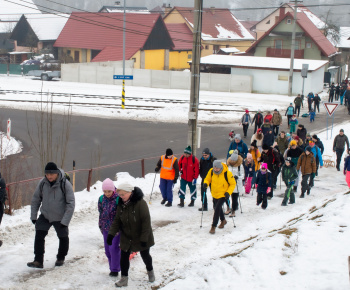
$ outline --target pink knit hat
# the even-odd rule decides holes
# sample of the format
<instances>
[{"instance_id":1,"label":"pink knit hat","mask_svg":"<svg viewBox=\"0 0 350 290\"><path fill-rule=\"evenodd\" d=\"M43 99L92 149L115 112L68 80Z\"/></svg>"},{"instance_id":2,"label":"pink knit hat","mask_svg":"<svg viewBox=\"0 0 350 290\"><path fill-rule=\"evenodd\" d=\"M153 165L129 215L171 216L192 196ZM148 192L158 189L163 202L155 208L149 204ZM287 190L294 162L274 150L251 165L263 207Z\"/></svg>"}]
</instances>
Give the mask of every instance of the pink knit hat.
<instances>
[{"instance_id":1,"label":"pink knit hat","mask_svg":"<svg viewBox=\"0 0 350 290\"><path fill-rule=\"evenodd\" d=\"M115 187L113 181L110 179L108 178L104 180L102 184L102 190L109 190L114 191L115 189Z\"/></svg>"},{"instance_id":2,"label":"pink knit hat","mask_svg":"<svg viewBox=\"0 0 350 290\"><path fill-rule=\"evenodd\" d=\"M254 157L251 156L253 155L249 153L247 155L247 159L250 160Z\"/></svg>"},{"instance_id":3,"label":"pink knit hat","mask_svg":"<svg viewBox=\"0 0 350 290\"><path fill-rule=\"evenodd\" d=\"M261 168L267 169L268 165L267 167L267 163L262 163L261 166Z\"/></svg>"}]
</instances>

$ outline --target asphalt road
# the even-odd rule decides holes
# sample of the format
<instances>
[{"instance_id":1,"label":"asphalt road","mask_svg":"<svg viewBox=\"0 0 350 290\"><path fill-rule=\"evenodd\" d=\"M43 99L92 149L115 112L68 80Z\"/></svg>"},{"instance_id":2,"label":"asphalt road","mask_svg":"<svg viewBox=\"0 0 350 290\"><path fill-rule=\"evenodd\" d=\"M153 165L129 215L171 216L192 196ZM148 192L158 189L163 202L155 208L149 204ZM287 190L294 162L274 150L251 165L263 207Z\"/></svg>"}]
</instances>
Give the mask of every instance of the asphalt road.
<instances>
[{"instance_id":1,"label":"asphalt road","mask_svg":"<svg viewBox=\"0 0 350 290\"><path fill-rule=\"evenodd\" d=\"M175 154L181 154L187 144L187 124L152 122L97 118L80 116L73 116L67 154L64 167L66 171L72 170L72 161L76 160L76 169L86 169L100 165L106 165L119 162L159 156L165 153L166 148L172 148ZM35 133L37 125L36 120L38 113L28 111L0 108L2 132L6 126L6 120L11 117L12 123L12 135L23 143L24 149L21 155L21 160L26 161L28 165L27 177L37 177L43 175L43 169L40 168L38 155L33 148L28 133L28 128ZM202 132L201 147L197 152L197 156L201 156L201 149L208 146L217 158L225 158L229 146L228 133L232 128L237 133L243 133L242 128L237 124L221 124L218 118L218 125L212 125L201 124ZM113 178L117 172L129 172L134 176L141 176L141 163L137 162L101 170L93 177L102 180L108 177ZM311 124L308 118L299 118L299 122L305 125L309 132L315 132L326 127L326 113L322 107L322 112L316 116L316 122ZM344 106L336 112L334 123L340 123L350 118ZM87 172L77 174L77 185L76 190L80 190L86 187L87 179ZM62 115L54 115L54 130L57 136L61 132L62 120ZM157 159L145 161L146 173L153 172ZM249 126L248 137L244 139L249 146L253 128ZM284 117L281 129L287 130L287 121ZM333 132L333 136L339 132ZM9 158L17 158L16 155Z\"/></svg>"}]
</instances>

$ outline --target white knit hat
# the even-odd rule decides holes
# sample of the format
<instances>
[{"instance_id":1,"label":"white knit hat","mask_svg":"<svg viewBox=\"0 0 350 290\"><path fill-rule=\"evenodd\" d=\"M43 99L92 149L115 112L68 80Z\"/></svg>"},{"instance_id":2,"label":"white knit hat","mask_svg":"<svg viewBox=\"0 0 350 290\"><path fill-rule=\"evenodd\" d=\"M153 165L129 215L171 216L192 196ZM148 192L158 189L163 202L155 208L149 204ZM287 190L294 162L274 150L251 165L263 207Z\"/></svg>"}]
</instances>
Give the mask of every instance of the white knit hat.
<instances>
[{"instance_id":1,"label":"white knit hat","mask_svg":"<svg viewBox=\"0 0 350 290\"><path fill-rule=\"evenodd\" d=\"M127 182L123 182L117 186L117 190L122 190L128 192L132 192L130 191L134 190L134 186Z\"/></svg>"}]
</instances>

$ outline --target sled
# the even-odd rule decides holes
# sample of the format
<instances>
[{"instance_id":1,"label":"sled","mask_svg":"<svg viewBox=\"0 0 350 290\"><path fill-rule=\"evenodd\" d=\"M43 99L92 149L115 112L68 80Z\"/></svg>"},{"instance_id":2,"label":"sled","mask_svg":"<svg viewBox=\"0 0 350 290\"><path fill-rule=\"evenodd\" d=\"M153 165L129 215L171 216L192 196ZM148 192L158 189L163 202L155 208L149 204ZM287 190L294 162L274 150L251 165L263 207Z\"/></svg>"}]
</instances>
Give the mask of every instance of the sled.
<instances>
[{"instance_id":1,"label":"sled","mask_svg":"<svg viewBox=\"0 0 350 290\"><path fill-rule=\"evenodd\" d=\"M245 193L248 194L250 193L252 185L252 177L247 177L245 183Z\"/></svg>"},{"instance_id":2,"label":"sled","mask_svg":"<svg viewBox=\"0 0 350 290\"><path fill-rule=\"evenodd\" d=\"M333 159L333 157L329 155L325 155L321 156L323 157L323 163L324 167L328 168L329 167L335 167L335 162L331 159Z\"/></svg>"},{"instance_id":3,"label":"sled","mask_svg":"<svg viewBox=\"0 0 350 290\"><path fill-rule=\"evenodd\" d=\"M129 257L129 260L133 259L135 255L136 257L137 253L138 252L132 252Z\"/></svg>"}]
</instances>

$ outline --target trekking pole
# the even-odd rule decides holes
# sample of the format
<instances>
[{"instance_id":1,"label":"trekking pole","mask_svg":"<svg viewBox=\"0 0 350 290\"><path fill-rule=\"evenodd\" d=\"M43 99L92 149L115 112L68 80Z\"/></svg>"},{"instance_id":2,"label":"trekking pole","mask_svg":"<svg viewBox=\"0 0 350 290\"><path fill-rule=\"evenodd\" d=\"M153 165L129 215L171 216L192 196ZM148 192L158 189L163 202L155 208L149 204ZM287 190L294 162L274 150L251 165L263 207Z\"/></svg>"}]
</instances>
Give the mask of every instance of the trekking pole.
<instances>
[{"instance_id":1,"label":"trekking pole","mask_svg":"<svg viewBox=\"0 0 350 290\"><path fill-rule=\"evenodd\" d=\"M149 204L151 204L151 200L153 192L155 182L156 178L156 174L157 175L155 172L155 176L153 184L151 193L150 197Z\"/></svg>"},{"instance_id":2,"label":"trekking pole","mask_svg":"<svg viewBox=\"0 0 350 290\"><path fill-rule=\"evenodd\" d=\"M205 190L203 194L202 210L201 219L201 223L200 228L202 228L203 213L204 211L204 203L206 192Z\"/></svg>"},{"instance_id":3,"label":"trekking pole","mask_svg":"<svg viewBox=\"0 0 350 290\"><path fill-rule=\"evenodd\" d=\"M233 215L231 216L233 221L234 227L235 229L236 227L234 220ZM230 202L228 198L227 200L230 207Z\"/></svg>"},{"instance_id":4,"label":"trekking pole","mask_svg":"<svg viewBox=\"0 0 350 290\"><path fill-rule=\"evenodd\" d=\"M234 177L236 181L238 195L239 203L241 210L241 214L242 212L243 214L242 209L241 203L239 190L238 181L237 183L238 178L239 177L235 176Z\"/></svg>"},{"instance_id":5,"label":"trekking pole","mask_svg":"<svg viewBox=\"0 0 350 290\"><path fill-rule=\"evenodd\" d=\"M282 176L282 172L281 170L280 177L280 189L281 191L281 186Z\"/></svg>"}]
</instances>

